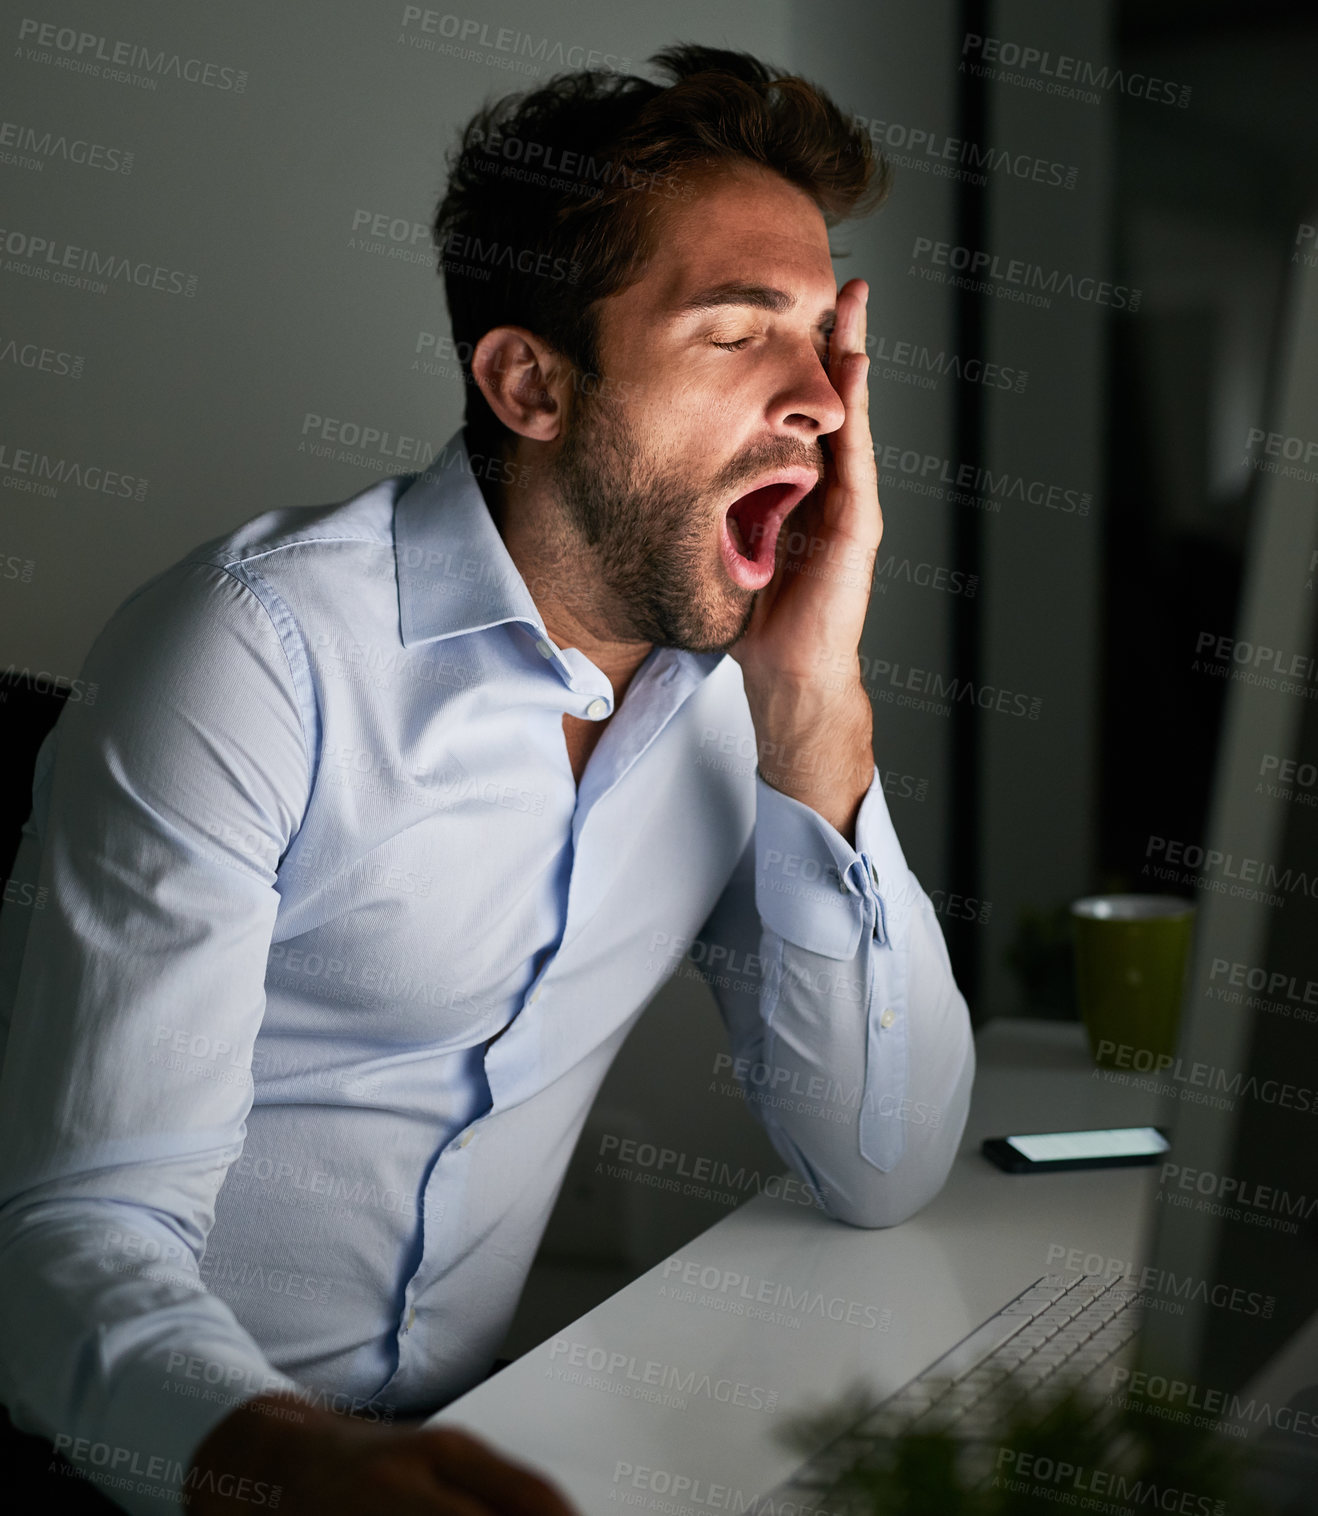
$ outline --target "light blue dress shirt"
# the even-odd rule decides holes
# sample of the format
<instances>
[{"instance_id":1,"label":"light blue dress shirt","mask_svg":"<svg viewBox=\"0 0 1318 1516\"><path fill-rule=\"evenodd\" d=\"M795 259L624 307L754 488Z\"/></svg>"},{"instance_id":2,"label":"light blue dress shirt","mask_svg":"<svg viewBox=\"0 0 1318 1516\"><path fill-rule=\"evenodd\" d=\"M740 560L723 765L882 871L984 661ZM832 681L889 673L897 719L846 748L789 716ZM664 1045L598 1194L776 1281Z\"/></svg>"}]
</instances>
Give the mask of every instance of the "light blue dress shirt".
<instances>
[{"instance_id":1,"label":"light blue dress shirt","mask_svg":"<svg viewBox=\"0 0 1318 1516\"><path fill-rule=\"evenodd\" d=\"M658 985L685 964L705 971L727 1025L736 1074L796 1182L838 1220L867 1228L900 1222L939 1191L961 1138L974 1066L969 1023L931 906L905 864L876 774L858 815L855 842L757 776L753 727L735 659L655 648L574 784L561 719L612 714L611 683L580 651L554 646L491 518L460 432L420 476L383 480L342 505L274 510L195 552L130 596L101 634L37 765L33 810L0 927L0 1035L8 1034L0 1096L0 1396L20 1426L42 1432L130 1511L166 1510L199 1440L239 1402L278 1387L372 1420L432 1411L482 1380L501 1345L584 1120L612 1059ZM783 1086L821 1100L757 1098Z\"/></svg>"}]
</instances>

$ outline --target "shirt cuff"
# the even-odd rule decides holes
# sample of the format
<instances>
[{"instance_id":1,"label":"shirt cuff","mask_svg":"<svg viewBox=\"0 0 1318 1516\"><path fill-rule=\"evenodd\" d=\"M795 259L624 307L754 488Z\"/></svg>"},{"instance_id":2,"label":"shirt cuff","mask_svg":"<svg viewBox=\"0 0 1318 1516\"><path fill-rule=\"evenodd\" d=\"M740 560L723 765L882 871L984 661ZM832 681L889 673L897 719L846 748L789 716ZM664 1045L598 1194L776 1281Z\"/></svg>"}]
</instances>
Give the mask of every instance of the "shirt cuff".
<instances>
[{"instance_id":1,"label":"shirt cuff","mask_svg":"<svg viewBox=\"0 0 1318 1516\"><path fill-rule=\"evenodd\" d=\"M909 872L886 805L876 768L857 815L855 847L816 811L771 786L756 772L756 908L765 927L795 946L841 961L853 958L865 931L885 947L901 932L897 916L909 908Z\"/></svg>"}]
</instances>

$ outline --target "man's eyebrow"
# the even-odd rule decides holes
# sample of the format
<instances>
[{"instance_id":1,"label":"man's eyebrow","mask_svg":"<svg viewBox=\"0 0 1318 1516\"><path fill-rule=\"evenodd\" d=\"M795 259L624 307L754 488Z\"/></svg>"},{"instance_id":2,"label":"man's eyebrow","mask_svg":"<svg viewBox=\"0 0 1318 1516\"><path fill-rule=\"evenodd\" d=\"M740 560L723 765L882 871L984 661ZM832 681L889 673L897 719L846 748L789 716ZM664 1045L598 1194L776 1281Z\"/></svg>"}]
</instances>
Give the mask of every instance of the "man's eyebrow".
<instances>
[{"instance_id":1,"label":"man's eyebrow","mask_svg":"<svg viewBox=\"0 0 1318 1516\"><path fill-rule=\"evenodd\" d=\"M694 313L730 306L753 307L781 314L792 309L798 304L797 297L786 291L768 286L741 281L728 281L698 290L686 297L671 310L674 319ZM835 307L829 305L820 312L816 325L821 328L832 325L835 317Z\"/></svg>"}]
</instances>

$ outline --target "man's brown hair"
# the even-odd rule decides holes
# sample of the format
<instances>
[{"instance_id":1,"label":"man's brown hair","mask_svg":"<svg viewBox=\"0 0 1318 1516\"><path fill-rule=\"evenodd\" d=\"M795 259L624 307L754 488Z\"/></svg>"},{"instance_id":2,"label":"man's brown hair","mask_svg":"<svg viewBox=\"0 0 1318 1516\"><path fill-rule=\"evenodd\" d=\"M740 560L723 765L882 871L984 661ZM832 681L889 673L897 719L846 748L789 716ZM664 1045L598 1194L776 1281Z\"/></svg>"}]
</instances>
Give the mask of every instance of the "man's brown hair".
<instances>
[{"instance_id":1,"label":"man's brown hair","mask_svg":"<svg viewBox=\"0 0 1318 1516\"><path fill-rule=\"evenodd\" d=\"M449 181L432 226L466 390L466 421L469 447L498 454L508 435L471 378L471 352L484 333L500 324L526 327L551 344L587 379L598 374L594 303L642 278L665 206L692 197L701 171L745 161L767 167L810 195L828 226L877 208L889 192L890 167L822 89L800 77L784 74L745 53L681 43L658 52L649 62L672 83L657 84L632 74L595 70L558 75L534 92L510 95L483 107L470 121L448 162Z\"/></svg>"}]
</instances>

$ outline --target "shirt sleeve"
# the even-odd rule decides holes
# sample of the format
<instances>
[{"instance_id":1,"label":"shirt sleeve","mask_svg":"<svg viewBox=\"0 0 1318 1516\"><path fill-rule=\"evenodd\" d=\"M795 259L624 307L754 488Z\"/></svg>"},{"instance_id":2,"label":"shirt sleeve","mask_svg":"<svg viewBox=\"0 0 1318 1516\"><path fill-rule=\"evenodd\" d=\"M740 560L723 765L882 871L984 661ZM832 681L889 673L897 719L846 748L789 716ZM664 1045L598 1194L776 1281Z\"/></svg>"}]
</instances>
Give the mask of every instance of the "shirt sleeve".
<instances>
[{"instance_id":1,"label":"shirt sleeve","mask_svg":"<svg viewBox=\"0 0 1318 1516\"><path fill-rule=\"evenodd\" d=\"M251 1051L265 1009L264 978L277 907L276 866L306 806L311 761L290 653L254 591L217 566L191 563L160 577L121 607L101 635L40 757L19 866L32 871L40 909L6 913L12 965L14 932L26 937L12 1000L0 1093L0 1395L19 1427L41 1434L130 1512L175 1511L190 1459L210 1429L246 1399L295 1384L271 1365L225 1303L205 1289L198 1271L220 1185L242 1147L252 1096Z\"/></svg>"},{"instance_id":2,"label":"shirt sleeve","mask_svg":"<svg viewBox=\"0 0 1318 1516\"><path fill-rule=\"evenodd\" d=\"M813 1189L821 1206L833 1217L863 1227L893 1226L927 1204L944 1184L964 1129L975 1065L968 1010L956 985L932 904L909 869L891 821L876 769L858 814L854 846L815 811L756 777L757 806L754 836L701 934L699 960L730 1034L730 1070L777 1151Z\"/></svg>"}]
</instances>

